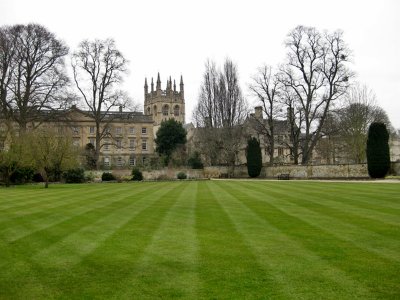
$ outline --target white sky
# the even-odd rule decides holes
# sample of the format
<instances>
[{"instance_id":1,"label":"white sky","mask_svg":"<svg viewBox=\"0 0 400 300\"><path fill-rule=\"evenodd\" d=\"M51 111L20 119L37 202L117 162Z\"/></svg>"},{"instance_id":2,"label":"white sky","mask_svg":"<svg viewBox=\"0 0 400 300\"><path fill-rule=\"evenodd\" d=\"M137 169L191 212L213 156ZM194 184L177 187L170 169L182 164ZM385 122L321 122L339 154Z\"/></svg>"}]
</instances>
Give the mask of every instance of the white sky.
<instances>
[{"instance_id":1,"label":"white sky","mask_svg":"<svg viewBox=\"0 0 400 300\"><path fill-rule=\"evenodd\" d=\"M319 1L306 0L300 1L268 1L264 0L228 1L207 0L197 1L171 0L135 1L73 0L67 1L45 0L0 0L0 25L34 22L42 24L67 43L72 53L82 39L106 38L113 37L118 48L130 62L130 74L126 77L124 87L136 103L143 103L143 93L144 77L156 77L160 71L163 90L168 76L178 81L182 73L185 85L186 111L186 122L190 121L197 98L205 61L209 57L221 65L225 57L229 57L238 64L242 87L250 102L254 103L248 92L247 88L250 78L263 63L274 65L282 62L286 53L283 42L288 32L298 25L313 26L321 30L326 29L331 30L340 29L344 30L345 40L353 52L353 62L352 69L356 72L358 81L366 84L375 91L379 105L386 110L394 126L400 129L400 1L351 1L347 0Z\"/></svg>"}]
</instances>

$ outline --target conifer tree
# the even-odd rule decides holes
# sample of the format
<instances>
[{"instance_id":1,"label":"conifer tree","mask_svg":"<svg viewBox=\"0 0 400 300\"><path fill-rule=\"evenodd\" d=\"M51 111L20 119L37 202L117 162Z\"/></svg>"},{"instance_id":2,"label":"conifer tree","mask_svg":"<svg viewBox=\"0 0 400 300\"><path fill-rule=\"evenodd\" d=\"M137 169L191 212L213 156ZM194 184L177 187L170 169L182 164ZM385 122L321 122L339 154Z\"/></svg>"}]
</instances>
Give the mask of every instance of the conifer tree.
<instances>
[{"instance_id":1,"label":"conifer tree","mask_svg":"<svg viewBox=\"0 0 400 300\"><path fill-rule=\"evenodd\" d=\"M261 171L262 165L262 157L260 145L259 141L255 138L253 137L248 140L248 143L246 151L247 166L248 170L248 175L253 178L259 176Z\"/></svg>"},{"instance_id":2,"label":"conifer tree","mask_svg":"<svg viewBox=\"0 0 400 300\"><path fill-rule=\"evenodd\" d=\"M368 172L371 178L384 178L386 175L390 167L390 155L388 142L389 138L389 134L384 123L375 122L370 125L368 133L367 148L367 154Z\"/></svg>"}]
</instances>

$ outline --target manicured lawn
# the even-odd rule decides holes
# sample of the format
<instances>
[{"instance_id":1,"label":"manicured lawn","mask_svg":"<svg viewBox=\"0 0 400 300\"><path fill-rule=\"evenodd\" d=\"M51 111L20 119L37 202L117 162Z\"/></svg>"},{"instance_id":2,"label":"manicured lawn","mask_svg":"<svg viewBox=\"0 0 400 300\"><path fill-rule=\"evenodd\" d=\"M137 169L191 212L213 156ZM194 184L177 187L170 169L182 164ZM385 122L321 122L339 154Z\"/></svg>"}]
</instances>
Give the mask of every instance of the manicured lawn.
<instances>
[{"instance_id":1,"label":"manicured lawn","mask_svg":"<svg viewBox=\"0 0 400 300\"><path fill-rule=\"evenodd\" d=\"M243 181L180 182L73 185L54 185L46 190L38 186L23 186L0 189L0 299L89 299L94 298L115 299L194 298L240 299L400 299L400 184Z\"/></svg>"}]
</instances>

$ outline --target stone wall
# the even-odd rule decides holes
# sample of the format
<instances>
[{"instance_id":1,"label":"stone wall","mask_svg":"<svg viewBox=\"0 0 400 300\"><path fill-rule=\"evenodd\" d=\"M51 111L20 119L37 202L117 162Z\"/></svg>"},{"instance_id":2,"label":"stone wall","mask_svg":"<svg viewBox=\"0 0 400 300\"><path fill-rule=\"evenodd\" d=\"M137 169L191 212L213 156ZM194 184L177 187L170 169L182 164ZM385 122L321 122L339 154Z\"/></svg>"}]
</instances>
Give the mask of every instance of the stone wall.
<instances>
[{"instance_id":1,"label":"stone wall","mask_svg":"<svg viewBox=\"0 0 400 300\"><path fill-rule=\"evenodd\" d=\"M300 179L328 179L335 178L339 179L350 178L368 178L367 164L344 164L342 165L329 165L307 166L297 166L293 165L269 167L263 167L259 178L267 178L276 179L281 174L289 174L291 178ZM196 179L209 178L248 178L247 170L247 166L237 166L233 168L224 166L215 166L211 167L206 167L202 170L198 170L183 168L166 168L157 170L143 171L144 180L176 179L179 172L185 172L188 178ZM120 178L129 178L132 170L113 170L109 172ZM391 170L390 175L400 176L400 162L395 162L391 164ZM100 180L103 171L90 171L96 180Z\"/></svg>"}]
</instances>

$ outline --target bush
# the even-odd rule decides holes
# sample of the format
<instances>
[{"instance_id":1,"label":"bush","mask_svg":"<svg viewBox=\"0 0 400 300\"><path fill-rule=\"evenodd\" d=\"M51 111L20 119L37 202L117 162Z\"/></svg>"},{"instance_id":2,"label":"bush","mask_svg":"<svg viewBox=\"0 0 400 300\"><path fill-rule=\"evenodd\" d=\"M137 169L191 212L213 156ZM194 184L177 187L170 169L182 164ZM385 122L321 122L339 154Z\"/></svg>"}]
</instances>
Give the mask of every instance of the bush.
<instances>
[{"instance_id":1,"label":"bush","mask_svg":"<svg viewBox=\"0 0 400 300\"><path fill-rule=\"evenodd\" d=\"M32 178L33 181L38 183L40 182L44 182L44 180L41 174L39 173L35 173Z\"/></svg>"},{"instance_id":2,"label":"bush","mask_svg":"<svg viewBox=\"0 0 400 300\"><path fill-rule=\"evenodd\" d=\"M250 139L249 138L246 151L247 167L248 171L248 175L253 178L259 176L260 173L262 168L262 157L260 145L259 141L255 138L254 137Z\"/></svg>"},{"instance_id":3,"label":"bush","mask_svg":"<svg viewBox=\"0 0 400 300\"><path fill-rule=\"evenodd\" d=\"M141 171L137 168L133 168L132 171L132 179L130 180L137 181L141 181L143 180L143 176Z\"/></svg>"},{"instance_id":4,"label":"bush","mask_svg":"<svg viewBox=\"0 0 400 300\"><path fill-rule=\"evenodd\" d=\"M368 134L367 145L367 156L368 172L371 178L384 178L388 172L390 167L390 154L388 142L389 138L389 134L384 123L372 123L369 128Z\"/></svg>"},{"instance_id":5,"label":"bush","mask_svg":"<svg viewBox=\"0 0 400 300\"><path fill-rule=\"evenodd\" d=\"M184 172L180 172L177 174L177 178L181 180L186 179L187 179L187 176Z\"/></svg>"},{"instance_id":6,"label":"bush","mask_svg":"<svg viewBox=\"0 0 400 300\"><path fill-rule=\"evenodd\" d=\"M85 179L84 170L80 168L76 168L74 169L70 169L66 171L63 173L63 177L66 183L81 183L85 182Z\"/></svg>"},{"instance_id":7,"label":"bush","mask_svg":"<svg viewBox=\"0 0 400 300\"><path fill-rule=\"evenodd\" d=\"M111 181L116 180L115 176L111 173L107 172L103 172L102 177L101 176L102 181Z\"/></svg>"},{"instance_id":8,"label":"bush","mask_svg":"<svg viewBox=\"0 0 400 300\"><path fill-rule=\"evenodd\" d=\"M203 164L201 160L200 153L196 151L195 151L188 160L189 167L190 165L192 169L203 169Z\"/></svg>"},{"instance_id":9,"label":"bush","mask_svg":"<svg viewBox=\"0 0 400 300\"><path fill-rule=\"evenodd\" d=\"M13 171L13 172L10 177L10 181L15 184L25 183L31 181L33 177L34 173L34 171L32 168L26 167L20 167Z\"/></svg>"}]
</instances>

